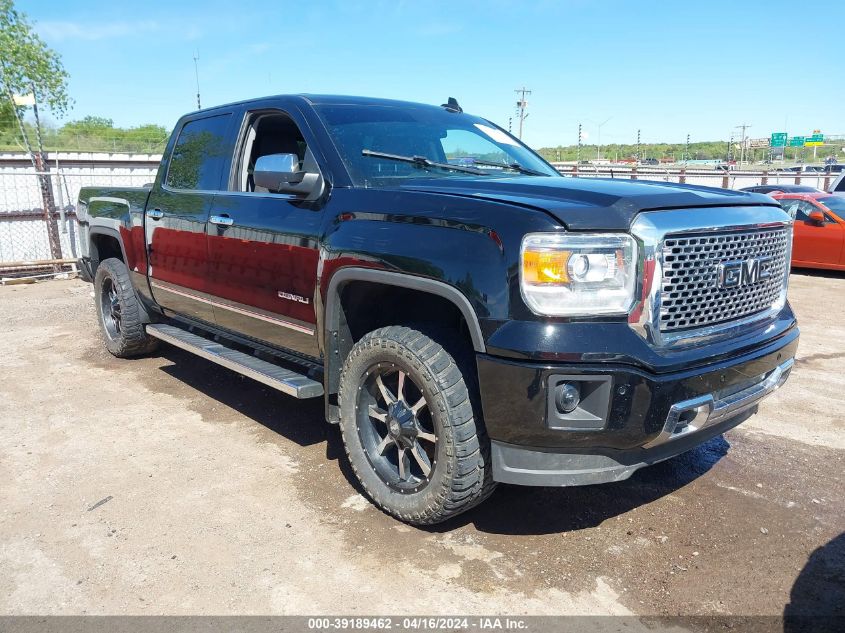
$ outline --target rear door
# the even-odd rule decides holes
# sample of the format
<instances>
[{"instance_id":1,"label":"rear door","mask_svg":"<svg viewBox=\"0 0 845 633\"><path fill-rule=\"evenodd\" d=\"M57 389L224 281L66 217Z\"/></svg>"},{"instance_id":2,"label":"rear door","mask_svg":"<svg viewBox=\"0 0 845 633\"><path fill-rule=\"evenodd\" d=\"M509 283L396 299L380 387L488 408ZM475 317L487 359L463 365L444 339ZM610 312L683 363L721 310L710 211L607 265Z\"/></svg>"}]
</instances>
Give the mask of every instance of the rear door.
<instances>
[{"instance_id":1,"label":"rear door","mask_svg":"<svg viewBox=\"0 0 845 633\"><path fill-rule=\"evenodd\" d=\"M231 160L231 143L227 136L232 117L231 111L183 120L169 149L169 161L163 165L146 207L145 231L148 254L148 274L152 293L157 303L168 311L210 323L214 322L213 306L209 299L208 272L207 222L216 194L226 177Z\"/></svg>"},{"instance_id":2,"label":"rear door","mask_svg":"<svg viewBox=\"0 0 845 633\"><path fill-rule=\"evenodd\" d=\"M792 261L797 263L831 265L840 264L841 255L845 246L845 228L831 216L818 207L807 201L799 200L797 206L795 217ZM820 225L810 221L809 214L814 211L824 212L825 218L824 224Z\"/></svg>"},{"instance_id":3,"label":"rear door","mask_svg":"<svg viewBox=\"0 0 845 633\"><path fill-rule=\"evenodd\" d=\"M214 312L218 326L288 350L314 357L319 357L314 306L317 272L319 238L323 215L321 206L306 202L293 195L274 193L254 187L251 171L258 157L270 154L295 153L301 161L313 164L313 157L301 129L304 124L297 114L271 108L245 111L239 121L240 133L228 190L216 195L208 228L209 239L210 291L215 297Z\"/></svg>"}]
</instances>

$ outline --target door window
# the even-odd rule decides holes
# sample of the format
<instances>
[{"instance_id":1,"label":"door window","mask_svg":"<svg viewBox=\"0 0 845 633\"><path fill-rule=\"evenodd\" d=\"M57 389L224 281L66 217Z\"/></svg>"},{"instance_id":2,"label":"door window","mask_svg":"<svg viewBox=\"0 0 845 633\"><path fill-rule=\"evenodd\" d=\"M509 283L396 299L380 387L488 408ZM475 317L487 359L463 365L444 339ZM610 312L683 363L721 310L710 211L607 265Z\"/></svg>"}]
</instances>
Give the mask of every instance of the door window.
<instances>
[{"instance_id":1,"label":"door window","mask_svg":"<svg viewBox=\"0 0 845 633\"><path fill-rule=\"evenodd\" d=\"M189 121L183 126L172 152L169 164L166 184L169 188L184 190L219 190L222 171L228 157L226 147L226 133L231 115L225 114Z\"/></svg>"},{"instance_id":2,"label":"door window","mask_svg":"<svg viewBox=\"0 0 845 633\"><path fill-rule=\"evenodd\" d=\"M798 201L798 204L796 208L796 214L795 219L798 221L809 221L809 214L812 212L817 210L813 205L807 202L803 201Z\"/></svg>"},{"instance_id":3,"label":"door window","mask_svg":"<svg viewBox=\"0 0 845 633\"><path fill-rule=\"evenodd\" d=\"M800 221L809 222L809 214L815 211L822 212L819 208L808 202L804 201L797 201L798 203L795 216L796 221ZM827 213L824 213L825 221L826 223L835 222Z\"/></svg>"},{"instance_id":4,"label":"door window","mask_svg":"<svg viewBox=\"0 0 845 633\"><path fill-rule=\"evenodd\" d=\"M246 130L234 185L234 191L253 193L267 193L268 190L256 186L253 177L255 164L260 157L273 154L293 154L297 156L300 170L306 168L305 163L309 163L308 171L316 171L316 166L312 164L313 160L303 136L298 127L289 116L278 112L272 113L255 113L251 115Z\"/></svg>"},{"instance_id":5,"label":"door window","mask_svg":"<svg viewBox=\"0 0 845 633\"><path fill-rule=\"evenodd\" d=\"M799 200L791 199L781 199L779 202L784 211L788 214L795 220L802 219L797 217L798 214Z\"/></svg>"}]
</instances>

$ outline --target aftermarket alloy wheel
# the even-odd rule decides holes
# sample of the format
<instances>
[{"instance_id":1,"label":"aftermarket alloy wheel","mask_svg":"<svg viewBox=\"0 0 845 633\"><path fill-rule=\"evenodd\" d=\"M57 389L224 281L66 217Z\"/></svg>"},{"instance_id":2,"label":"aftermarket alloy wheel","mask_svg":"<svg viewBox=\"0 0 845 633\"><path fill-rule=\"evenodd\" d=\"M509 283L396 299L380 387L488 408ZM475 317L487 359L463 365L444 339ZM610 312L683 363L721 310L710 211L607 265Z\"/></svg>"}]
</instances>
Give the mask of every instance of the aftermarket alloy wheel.
<instances>
[{"instance_id":1,"label":"aftermarket alloy wheel","mask_svg":"<svg viewBox=\"0 0 845 633\"><path fill-rule=\"evenodd\" d=\"M99 264L94 280L95 298L97 313L105 345L109 352L118 357L124 358L136 356L151 352L157 347L157 340L146 335L144 312L133 290L129 276L128 270L123 262L115 258L109 258Z\"/></svg>"},{"instance_id":2,"label":"aftermarket alloy wheel","mask_svg":"<svg viewBox=\"0 0 845 633\"><path fill-rule=\"evenodd\" d=\"M437 438L430 410L424 394L403 369L391 361L371 366L366 372L363 383L359 389L356 410L356 423L359 441L370 464L385 484L394 490L403 493L416 492L428 485L430 476L436 464L436 450Z\"/></svg>"},{"instance_id":3,"label":"aftermarket alloy wheel","mask_svg":"<svg viewBox=\"0 0 845 633\"><path fill-rule=\"evenodd\" d=\"M417 524L434 524L471 508L489 495L493 488L486 435L480 421L475 418L466 381L455 359L438 343L419 331L407 327L391 326L368 333L353 347L344 365L340 382L341 430L352 468L366 492L380 508L402 520Z\"/></svg>"}]
</instances>

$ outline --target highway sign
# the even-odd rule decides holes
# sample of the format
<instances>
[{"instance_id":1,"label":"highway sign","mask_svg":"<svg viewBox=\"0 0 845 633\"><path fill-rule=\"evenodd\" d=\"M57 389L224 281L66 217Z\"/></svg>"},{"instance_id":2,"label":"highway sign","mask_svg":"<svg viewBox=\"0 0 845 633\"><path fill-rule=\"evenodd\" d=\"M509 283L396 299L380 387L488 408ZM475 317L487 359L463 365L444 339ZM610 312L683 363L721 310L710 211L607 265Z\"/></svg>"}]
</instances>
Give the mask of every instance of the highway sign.
<instances>
[{"instance_id":1,"label":"highway sign","mask_svg":"<svg viewBox=\"0 0 845 633\"><path fill-rule=\"evenodd\" d=\"M805 136L797 136L793 137L790 137L788 145L791 147L799 147L804 146L805 140Z\"/></svg>"},{"instance_id":2,"label":"highway sign","mask_svg":"<svg viewBox=\"0 0 845 633\"><path fill-rule=\"evenodd\" d=\"M753 149L756 148L765 148L769 147L770 143L770 138L755 138L753 139L748 139L748 147Z\"/></svg>"},{"instance_id":3,"label":"highway sign","mask_svg":"<svg viewBox=\"0 0 845 633\"><path fill-rule=\"evenodd\" d=\"M807 146L822 146L824 143L824 139L823 134L819 133L814 133L812 136L806 137L804 145Z\"/></svg>"},{"instance_id":4,"label":"highway sign","mask_svg":"<svg viewBox=\"0 0 845 633\"><path fill-rule=\"evenodd\" d=\"M775 133L772 133L770 141L771 147L785 147L787 140L787 133L783 132L784 133L779 132Z\"/></svg>"}]
</instances>

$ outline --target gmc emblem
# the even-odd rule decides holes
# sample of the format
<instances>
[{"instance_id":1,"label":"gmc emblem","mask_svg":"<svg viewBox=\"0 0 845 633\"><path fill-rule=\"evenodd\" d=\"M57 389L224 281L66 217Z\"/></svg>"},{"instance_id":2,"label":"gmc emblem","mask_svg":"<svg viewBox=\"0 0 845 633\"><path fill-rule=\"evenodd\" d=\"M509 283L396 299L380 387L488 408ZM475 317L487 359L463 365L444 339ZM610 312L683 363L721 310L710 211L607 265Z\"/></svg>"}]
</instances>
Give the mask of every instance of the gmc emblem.
<instances>
[{"instance_id":1,"label":"gmc emblem","mask_svg":"<svg viewBox=\"0 0 845 633\"><path fill-rule=\"evenodd\" d=\"M738 288L754 284L760 281L770 278L772 273L771 269L773 258L769 256L760 258L725 262L718 265L717 270L717 287L724 289Z\"/></svg>"}]
</instances>

